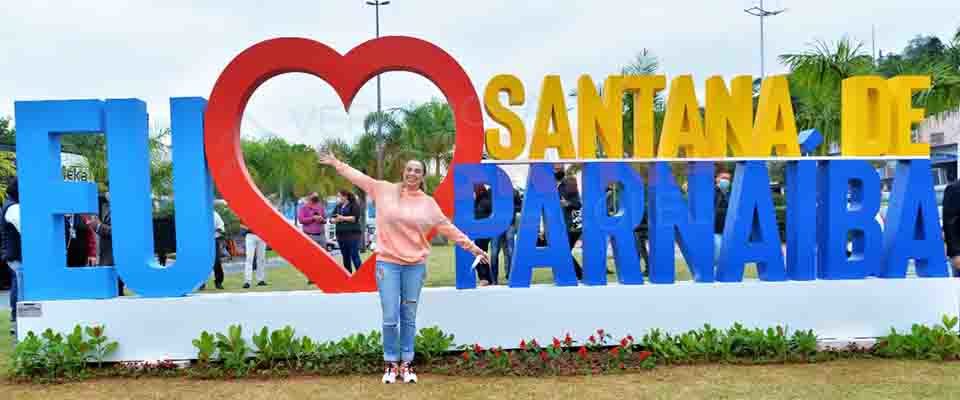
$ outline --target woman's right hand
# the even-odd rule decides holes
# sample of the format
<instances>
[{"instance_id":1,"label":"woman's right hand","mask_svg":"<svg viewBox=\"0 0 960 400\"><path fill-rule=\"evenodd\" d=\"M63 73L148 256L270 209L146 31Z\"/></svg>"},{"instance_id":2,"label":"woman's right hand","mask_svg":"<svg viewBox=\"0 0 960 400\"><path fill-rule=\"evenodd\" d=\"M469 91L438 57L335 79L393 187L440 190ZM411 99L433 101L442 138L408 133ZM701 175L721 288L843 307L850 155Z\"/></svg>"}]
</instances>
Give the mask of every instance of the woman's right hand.
<instances>
[{"instance_id":1,"label":"woman's right hand","mask_svg":"<svg viewBox=\"0 0 960 400\"><path fill-rule=\"evenodd\" d=\"M473 254L481 260L478 261L482 264L486 264L489 265L490 263L490 258L486 251L480 250L477 254Z\"/></svg>"},{"instance_id":2,"label":"woman's right hand","mask_svg":"<svg viewBox=\"0 0 960 400\"><path fill-rule=\"evenodd\" d=\"M339 162L339 161L332 152L322 152L318 154L318 162L322 165L332 166L336 166Z\"/></svg>"}]
</instances>

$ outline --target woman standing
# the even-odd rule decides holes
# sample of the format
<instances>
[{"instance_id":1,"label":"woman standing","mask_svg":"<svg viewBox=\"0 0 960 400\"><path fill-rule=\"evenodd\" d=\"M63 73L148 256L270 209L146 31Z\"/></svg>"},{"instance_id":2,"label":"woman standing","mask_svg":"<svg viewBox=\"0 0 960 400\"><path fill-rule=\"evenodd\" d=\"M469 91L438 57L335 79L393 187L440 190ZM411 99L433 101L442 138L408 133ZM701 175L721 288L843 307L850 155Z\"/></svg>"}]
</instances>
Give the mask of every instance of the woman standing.
<instances>
[{"instance_id":1,"label":"woman standing","mask_svg":"<svg viewBox=\"0 0 960 400\"><path fill-rule=\"evenodd\" d=\"M414 340L416 333L416 312L420 293L426 277L426 259L430 251L430 243L426 235L434 229L484 262L489 262L489 257L447 219L434 199L423 192L425 164L417 160L410 160L405 165L401 183L391 183L373 179L339 161L331 154L322 154L319 163L334 167L338 173L366 192L376 203L378 214L376 221L377 251L376 275L383 314L383 339L384 359L387 364L382 383L394 383L398 377L405 383L417 382L417 377L410 365L414 357Z\"/></svg>"},{"instance_id":2,"label":"woman standing","mask_svg":"<svg viewBox=\"0 0 960 400\"><path fill-rule=\"evenodd\" d=\"M360 243L362 232L362 228L360 222L363 210L359 204L354 193L346 190L341 190L338 194L338 204L336 208L335 215L332 220L336 225L336 238L340 248L344 267L349 271L353 273L354 268L359 269L361 265L360 252Z\"/></svg>"}]
</instances>

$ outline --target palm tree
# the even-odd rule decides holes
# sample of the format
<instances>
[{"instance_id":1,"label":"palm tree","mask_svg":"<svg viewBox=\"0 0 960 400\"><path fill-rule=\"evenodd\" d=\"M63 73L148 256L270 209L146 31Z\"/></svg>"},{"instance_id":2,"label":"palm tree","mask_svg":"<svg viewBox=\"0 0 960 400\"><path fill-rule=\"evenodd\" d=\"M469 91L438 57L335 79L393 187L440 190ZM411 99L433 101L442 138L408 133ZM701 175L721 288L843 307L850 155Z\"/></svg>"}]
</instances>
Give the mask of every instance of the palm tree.
<instances>
[{"instance_id":1,"label":"palm tree","mask_svg":"<svg viewBox=\"0 0 960 400\"><path fill-rule=\"evenodd\" d=\"M644 48L639 51L630 62L621 69L622 76L644 76L655 75L658 73L660 66L658 58L648 49ZM628 93L623 100L623 130L625 135L624 140L624 150L632 156L634 139L633 134L634 118L634 104L633 95ZM665 105L662 93L657 93L654 99L654 143L659 142L660 132L662 128L665 111Z\"/></svg>"},{"instance_id":2,"label":"palm tree","mask_svg":"<svg viewBox=\"0 0 960 400\"><path fill-rule=\"evenodd\" d=\"M394 144L400 136L402 128L390 110L369 113L364 119L364 131L368 134L372 135L377 150L375 155L376 165L376 175L377 179L383 179L386 170L385 161L386 152L389 145Z\"/></svg>"},{"instance_id":3,"label":"palm tree","mask_svg":"<svg viewBox=\"0 0 960 400\"><path fill-rule=\"evenodd\" d=\"M816 128L825 136L825 146L821 147L820 152L825 154L840 138L840 92L842 80L852 76L872 73L874 69L873 58L864 53L863 44L844 37L832 45L823 41L816 41L808 50L798 54L783 54L778 59L792 70L789 78L795 103L795 113L798 125L803 129Z\"/></svg>"},{"instance_id":4,"label":"palm tree","mask_svg":"<svg viewBox=\"0 0 960 400\"><path fill-rule=\"evenodd\" d=\"M434 174L439 175L444 168L448 166L452 158L451 149L455 142L455 125L452 111L447 103L435 99L425 103L420 104L406 110L404 117L404 139L414 154L421 158L429 158L434 168Z\"/></svg>"}]
</instances>

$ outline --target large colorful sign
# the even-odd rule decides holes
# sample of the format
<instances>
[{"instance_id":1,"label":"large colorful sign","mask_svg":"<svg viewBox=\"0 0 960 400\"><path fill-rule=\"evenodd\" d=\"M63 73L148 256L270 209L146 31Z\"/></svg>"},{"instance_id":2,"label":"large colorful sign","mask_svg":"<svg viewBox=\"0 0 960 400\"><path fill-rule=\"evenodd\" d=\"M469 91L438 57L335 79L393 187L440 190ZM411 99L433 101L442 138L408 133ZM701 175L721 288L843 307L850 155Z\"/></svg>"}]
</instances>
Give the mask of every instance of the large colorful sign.
<instances>
[{"instance_id":1,"label":"large colorful sign","mask_svg":"<svg viewBox=\"0 0 960 400\"><path fill-rule=\"evenodd\" d=\"M843 82L843 154L854 156L901 155L884 231L874 219L880 205L879 177L865 160L802 160L786 77L776 76L763 80L754 121L751 78L736 77L729 92L720 76L707 79L705 122L701 119L691 76L679 76L671 82L664 127L658 143L654 143L652 96L666 86L666 77L608 76L600 97L590 77L581 77L578 86L578 142L571 131L559 77L545 77L530 148L531 165L510 281L511 287L528 287L533 268L551 268L558 286L577 286L551 166L536 162L552 147L564 158L595 158L598 143L612 159L624 153L621 113L622 94L634 93L633 157L654 158L646 180L627 163L588 163L584 169L584 285L606 285L606 252L608 240L613 242L618 280L623 284L644 284L632 231L648 214L651 246L650 283L674 283L674 243L678 241L695 282L740 282L746 263L757 263L760 281L829 279L903 278L912 259L919 277L944 277L947 273L934 194L925 145L909 143L910 124L923 116L911 106L911 92L930 86L928 77L856 77ZM511 106L524 103L524 89L518 78L502 74L491 79L483 96L488 115L509 131L510 142L503 144L498 129L483 130L481 104L468 75L450 55L426 41L404 37L386 37L366 42L344 55L319 42L289 37L265 41L242 52L222 71L208 102L201 98L173 98L171 104L177 256L175 264L162 268L153 261L146 103L133 99L16 102L16 110L23 235L22 300L96 299L116 297L118 276L137 294L147 297L182 296L195 290L208 276L214 258L211 180L242 221L325 292L375 291L374 269L368 265L353 276L273 209L249 177L240 148L239 124L249 97L267 79L288 72L306 72L331 83L347 110L360 87L375 75L393 70L419 73L440 88L454 110L457 135L452 168L434 195L446 214L473 238L493 238L505 231L512 218L513 184L496 165L479 164L484 144L494 159L516 159L526 148L526 133L521 119L498 101L504 91ZM112 203L114 267L66 268L62 213L96 213L96 185L62 180L58 154L62 134L106 134ZM738 163L717 267L713 265L714 167L710 159L725 159L728 147ZM782 254L765 161L772 155L787 157L787 257ZM493 214L479 221L473 217L473 187L479 183L492 186ZM471 256L457 250L457 288L476 287ZM689 160L689 195L685 197L675 182L667 158ZM612 183L623 183L625 206L612 216L607 211L603 188ZM543 219L547 246L535 243ZM853 238L853 255L847 255L847 238Z\"/></svg>"}]
</instances>

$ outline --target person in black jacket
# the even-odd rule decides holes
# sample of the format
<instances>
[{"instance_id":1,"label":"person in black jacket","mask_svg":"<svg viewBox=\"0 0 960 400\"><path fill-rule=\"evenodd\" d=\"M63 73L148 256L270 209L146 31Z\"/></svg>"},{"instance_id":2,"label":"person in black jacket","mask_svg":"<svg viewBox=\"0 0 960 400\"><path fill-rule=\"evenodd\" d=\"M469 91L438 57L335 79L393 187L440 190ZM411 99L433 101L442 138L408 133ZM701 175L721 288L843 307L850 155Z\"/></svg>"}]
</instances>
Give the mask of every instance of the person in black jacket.
<instances>
[{"instance_id":1,"label":"person in black jacket","mask_svg":"<svg viewBox=\"0 0 960 400\"><path fill-rule=\"evenodd\" d=\"M363 230L361 224L364 209L359 203L355 194L347 190L341 190L338 194L338 204L334 212L331 222L335 224L336 239L340 247L344 268L353 273L355 267L358 270L362 264L360 256L360 243L362 238Z\"/></svg>"},{"instance_id":2,"label":"person in black jacket","mask_svg":"<svg viewBox=\"0 0 960 400\"><path fill-rule=\"evenodd\" d=\"M109 193L105 192L99 196L98 200L99 206L99 216L90 217L90 226L99 239L98 245L99 255L99 264L103 266L111 266L115 265L112 250L112 229L111 225L112 221L109 203ZM118 278L118 296L124 296L124 282Z\"/></svg>"},{"instance_id":3,"label":"person in black jacket","mask_svg":"<svg viewBox=\"0 0 960 400\"><path fill-rule=\"evenodd\" d=\"M487 185L480 185L475 187L475 206L474 211L476 219L481 219L489 217L492 212L492 198ZM492 273L490 264L486 262L482 262L476 266L479 286L486 286L492 283L496 284L496 276ZM491 239L478 239L474 241L476 245L485 252L487 252Z\"/></svg>"},{"instance_id":4,"label":"person in black jacket","mask_svg":"<svg viewBox=\"0 0 960 400\"><path fill-rule=\"evenodd\" d=\"M582 204L578 184L574 176L567 176L564 168L562 164L555 164L554 169L555 177L558 182L558 192L560 199L560 204L563 211L565 225L567 230L569 245L572 250L582 234L582 218L581 214ZM582 280L583 276L583 271L581 266L571 252L571 258L574 265L576 275L578 280Z\"/></svg>"},{"instance_id":5,"label":"person in black jacket","mask_svg":"<svg viewBox=\"0 0 960 400\"><path fill-rule=\"evenodd\" d=\"M715 188L714 227L714 263L716 264L718 261L719 254L722 243L722 239L729 202L729 195L731 188L731 175L728 171L719 170L716 175L715 180Z\"/></svg>"},{"instance_id":6,"label":"person in black jacket","mask_svg":"<svg viewBox=\"0 0 960 400\"><path fill-rule=\"evenodd\" d=\"M942 202L942 225L947 255L955 277L960 277L960 181L955 181L947 186L945 189Z\"/></svg>"},{"instance_id":7,"label":"person in black jacket","mask_svg":"<svg viewBox=\"0 0 960 400\"><path fill-rule=\"evenodd\" d=\"M3 204L0 214L0 249L2 257L11 270L11 284L9 292L9 300L11 311L11 322L10 333L12 337L16 338L16 327L18 292L19 285L18 272L22 261L21 252L19 197L17 177L13 176L8 183L6 190L6 199Z\"/></svg>"}]
</instances>

